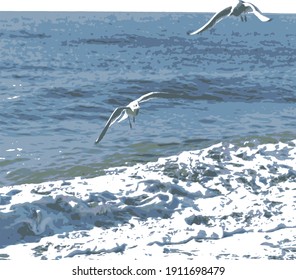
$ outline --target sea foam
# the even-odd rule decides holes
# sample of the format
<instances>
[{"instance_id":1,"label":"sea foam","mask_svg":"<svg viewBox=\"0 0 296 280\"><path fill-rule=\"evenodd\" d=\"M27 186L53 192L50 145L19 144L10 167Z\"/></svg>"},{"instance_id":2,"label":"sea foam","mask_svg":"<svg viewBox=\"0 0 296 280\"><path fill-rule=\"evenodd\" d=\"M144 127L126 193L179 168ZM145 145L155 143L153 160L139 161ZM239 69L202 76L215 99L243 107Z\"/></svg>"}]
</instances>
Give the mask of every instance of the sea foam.
<instances>
[{"instance_id":1,"label":"sea foam","mask_svg":"<svg viewBox=\"0 0 296 280\"><path fill-rule=\"evenodd\" d=\"M87 179L79 177L73 180L0 187L1 230L0 247L0 255L7 259L19 259L24 254L33 258L54 259L83 257L95 259L101 258L128 257L136 260L146 256L180 257L188 259L199 256L227 259L257 258L295 259L295 248L296 222L295 218L296 156L296 140L285 143L267 144L259 145L252 142L247 142L240 146L227 143L220 143L201 150L183 152L178 155L162 158L155 162L127 167L120 167L105 170L105 175Z\"/></svg>"}]
</instances>

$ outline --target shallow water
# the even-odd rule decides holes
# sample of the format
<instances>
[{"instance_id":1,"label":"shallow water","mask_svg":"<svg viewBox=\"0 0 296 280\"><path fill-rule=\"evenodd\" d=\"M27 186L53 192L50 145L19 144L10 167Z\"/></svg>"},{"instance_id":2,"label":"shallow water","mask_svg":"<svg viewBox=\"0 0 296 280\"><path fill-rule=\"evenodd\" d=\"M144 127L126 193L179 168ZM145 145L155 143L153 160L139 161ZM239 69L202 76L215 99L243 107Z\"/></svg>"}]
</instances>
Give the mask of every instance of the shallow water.
<instances>
[{"instance_id":1,"label":"shallow water","mask_svg":"<svg viewBox=\"0 0 296 280\"><path fill-rule=\"evenodd\" d=\"M197 151L183 152L177 156L161 158L157 162L126 167L109 169L105 175L90 179L77 178L69 181L59 181L0 188L0 259L21 259L25 254L26 258L49 259L74 258L92 259L127 258L131 260L141 260L145 257L196 260L196 257L223 259L295 259L295 238L296 234L295 219L295 187L296 173L294 167L296 152L296 142L258 145L250 141L243 147L222 143Z\"/></svg>"},{"instance_id":2,"label":"shallow water","mask_svg":"<svg viewBox=\"0 0 296 280\"><path fill-rule=\"evenodd\" d=\"M1 71L0 90L0 173L0 185L8 185L71 178L76 176L93 177L104 173L105 168L154 161L161 157L178 154L183 151L200 149L222 141L242 145L247 140L255 140L259 143L273 143L295 139L296 64L295 59L296 15L272 15L274 21L263 24L250 15L247 24L231 18L223 21L213 29L199 36L188 36L187 31L192 30L203 24L211 15L206 14L158 13L1 13L0 28L0 67ZM167 99L155 99L143 104L134 128L130 131L128 122L113 125L101 143L95 146L94 142L114 108L128 103L132 100L150 91L167 91L171 97Z\"/></svg>"}]
</instances>

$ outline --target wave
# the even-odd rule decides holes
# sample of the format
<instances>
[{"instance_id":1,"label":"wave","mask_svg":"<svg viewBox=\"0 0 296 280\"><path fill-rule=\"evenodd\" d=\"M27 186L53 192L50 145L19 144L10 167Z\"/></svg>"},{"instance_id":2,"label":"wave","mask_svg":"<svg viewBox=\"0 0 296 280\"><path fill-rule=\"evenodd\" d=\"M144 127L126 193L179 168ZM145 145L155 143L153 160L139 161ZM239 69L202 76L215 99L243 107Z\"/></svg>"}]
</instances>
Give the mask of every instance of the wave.
<instances>
[{"instance_id":1,"label":"wave","mask_svg":"<svg viewBox=\"0 0 296 280\"><path fill-rule=\"evenodd\" d=\"M238 146L228 143L220 143L197 151L185 151L178 155L162 158L155 162L127 167L119 167L106 170L104 175L90 179L77 178L67 181L60 181L4 187L0 188L1 227L0 252L7 259L17 258L18 247L25 243L29 255L35 258L50 259L87 256L94 258L104 256L138 256L150 254L175 255L191 258L195 256L205 255L217 258L265 258L294 259L296 226L295 215L295 191L296 173L294 168L296 156L296 139L287 143L265 144L257 144L253 141L245 142L243 146ZM251 240L254 247L241 245L241 240Z\"/></svg>"}]
</instances>

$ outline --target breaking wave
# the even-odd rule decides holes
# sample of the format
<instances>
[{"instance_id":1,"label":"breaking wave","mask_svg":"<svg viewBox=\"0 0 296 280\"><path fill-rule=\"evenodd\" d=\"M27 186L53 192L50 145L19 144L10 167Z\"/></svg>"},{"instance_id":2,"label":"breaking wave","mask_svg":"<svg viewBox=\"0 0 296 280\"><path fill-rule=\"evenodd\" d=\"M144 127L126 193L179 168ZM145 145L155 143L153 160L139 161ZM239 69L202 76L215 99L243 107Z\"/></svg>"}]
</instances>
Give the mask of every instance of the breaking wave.
<instances>
[{"instance_id":1,"label":"breaking wave","mask_svg":"<svg viewBox=\"0 0 296 280\"><path fill-rule=\"evenodd\" d=\"M288 259L295 258L295 238L296 234L295 207L295 191L296 173L295 169L296 149L296 139L287 143L261 144L246 142L241 147L228 143L220 143L197 151L185 151L178 155L159 159L159 161L127 167L112 168L105 171L105 175L90 179L77 178L69 181L60 181L4 187L0 188L0 225L1 229L0 248L0 257L7 259L17 258L15 247L24 245L32 257L44 259L57 259L69 257L82 257L95 258L127 255L135 259L142 256L155 254L181 256L189 259L195 256L206 256L226 259L249 258L265 258Z\"/></svg>"}]
</instances>

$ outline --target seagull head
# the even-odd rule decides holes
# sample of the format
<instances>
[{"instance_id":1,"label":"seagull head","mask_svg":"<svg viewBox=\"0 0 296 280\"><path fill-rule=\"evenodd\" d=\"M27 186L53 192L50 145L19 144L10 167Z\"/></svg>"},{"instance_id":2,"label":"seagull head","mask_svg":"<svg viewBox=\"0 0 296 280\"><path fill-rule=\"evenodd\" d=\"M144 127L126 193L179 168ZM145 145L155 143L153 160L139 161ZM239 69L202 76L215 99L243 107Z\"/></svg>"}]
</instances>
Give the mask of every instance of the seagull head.
<instances>
[{"instance_id":1,"label":"seagull head","mask_svg":"<svg viewBox=\"0 0 296 280\"><path fill-rule=\"evenodd\" d=\"M139 111L140 107L139 103L136 99L135 101L133 101L127 106L134 112L135 112Z\"/></svg>"},{"instance_id":2,"label":"seagull head","mask_svg":"<svg viewBox=\"0 0 296 280\"><path fill-rule=\"evenodd\" d=\"M136 100L134 101L132 101L129 105L128 107L130 107L132 111L139 110L140 109L140 105L138 101Z\"/></svg>"}]
</instances>

